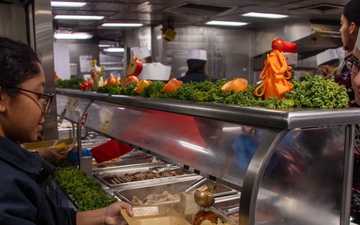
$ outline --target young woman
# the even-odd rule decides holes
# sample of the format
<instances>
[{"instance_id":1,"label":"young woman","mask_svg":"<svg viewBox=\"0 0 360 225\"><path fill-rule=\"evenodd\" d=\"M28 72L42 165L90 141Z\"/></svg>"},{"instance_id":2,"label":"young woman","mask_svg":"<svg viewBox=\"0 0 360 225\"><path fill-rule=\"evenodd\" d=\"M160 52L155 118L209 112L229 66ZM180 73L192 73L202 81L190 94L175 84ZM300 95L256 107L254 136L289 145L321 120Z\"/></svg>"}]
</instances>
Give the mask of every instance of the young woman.
<instances>
[{"instance_id":1,"label":"young woman","mask_svg":"<svg viewBox=\"0 0 360 225\"><path fill-rule=\"evenodd\" d=\"M45 121L43 116L49 112L53 94L44 94L45 76L39 59L35 52L27 45L20 42L16 42L7 38L0 37L0 63L1 67L0 80L0 169L1 173L0 180L0 224L12 224L67 225L83 224L94 225L105 225L125 224L124 220L120 213L121 208L125 208L130 216L132 216L131 205L120 201L105 208L83 212L76 212L72 209L57 206L53 204L42 189L40 184L53 172L54 167L43 159L36 153L29 152L21 147L18 143L36 141L38 133L42 130L42 125Z\"/></svg>"}]
</instances>

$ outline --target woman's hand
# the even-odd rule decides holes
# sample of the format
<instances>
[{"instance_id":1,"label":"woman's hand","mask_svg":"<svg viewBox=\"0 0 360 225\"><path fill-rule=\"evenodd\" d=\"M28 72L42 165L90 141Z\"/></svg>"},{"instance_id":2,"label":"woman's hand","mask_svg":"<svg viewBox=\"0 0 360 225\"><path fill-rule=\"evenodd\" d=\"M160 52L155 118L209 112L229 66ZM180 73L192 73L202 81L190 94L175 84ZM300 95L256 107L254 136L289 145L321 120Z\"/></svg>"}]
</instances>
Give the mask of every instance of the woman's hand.
<instances>
[{"instance_id":1,"label":"woman's hand","mask_svg":"<svg viewBox=\"0 0 360 225\"><path fill-rule=\"evenodd\" d=\"M129 216L133 216L132 206L130 204L120 201L118 201L105 208L104 216L104 224L107 225L126 225L127 223L123 217L120 212L122 208L123 209L127 209L126 210L129 215Z\"/></svg>"},{"instance_id":2,"label":"woman's hand","mask_svg":"<svg viewBox=\"0 0 360 225\"><path fill-rule=\"evenodd\" d=\"M65 148L48 148L41 151L39 153L41 157L55 166L59 165L63 160L65 160L68 154L68 150Z\"/></svg>"},{"instance_id":3,"label":"woman's hand","mask_svg":"<svg viewBox=\"0 0 360 225\"><path fill-rule=\"evenodd\" d=\"M129 215L129 216L133 216L132 206L130 204L120 201L118 201L104 208L88 211L86 211L78 212L76 218L77 225L126 225L127 223L123 216L121 214L121 209L126 209L126 210Z\"/></svg>"}]
</instances>

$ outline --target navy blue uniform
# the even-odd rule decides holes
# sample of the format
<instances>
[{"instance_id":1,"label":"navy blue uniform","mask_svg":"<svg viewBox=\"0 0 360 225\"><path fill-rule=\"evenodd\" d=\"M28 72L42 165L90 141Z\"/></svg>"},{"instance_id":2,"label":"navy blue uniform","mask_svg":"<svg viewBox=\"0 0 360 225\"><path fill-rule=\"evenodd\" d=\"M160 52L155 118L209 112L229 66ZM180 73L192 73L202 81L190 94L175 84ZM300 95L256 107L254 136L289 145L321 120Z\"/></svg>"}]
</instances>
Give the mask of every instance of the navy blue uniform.
<instances>
[{"instance_id":1,"label":"navy blue uniform","mask_svg":"<svg viewBox=\"0 0 360 225\"><path fill-rule=\"evenodd\" d=\"M187 72L183 77L177 78L177 80L182 81L185 83L190 82L201 82L206 81L209 77L206 73L202 72L192 73ZM212 78L211 80L212 82L216 82L216 79Z\"/></svg>"},{"instance_id":2,"label":"navy blue uniform","mask_svg":"<svg viewBox=\"0 0 360 225\"><path fill-rule=\"evenodd\" d=\"M0 224L5 225L31 225L35 224L40 225L76 225L76 213L73 209L61 207L54 205L43 190L41 186L42 182L54 171L54 167L49 163L45 161L36 153L29 152L17 144L9 140L4 137L0 137L0 169L1 173L0 180Z\"/></svg>"}]
</instances>

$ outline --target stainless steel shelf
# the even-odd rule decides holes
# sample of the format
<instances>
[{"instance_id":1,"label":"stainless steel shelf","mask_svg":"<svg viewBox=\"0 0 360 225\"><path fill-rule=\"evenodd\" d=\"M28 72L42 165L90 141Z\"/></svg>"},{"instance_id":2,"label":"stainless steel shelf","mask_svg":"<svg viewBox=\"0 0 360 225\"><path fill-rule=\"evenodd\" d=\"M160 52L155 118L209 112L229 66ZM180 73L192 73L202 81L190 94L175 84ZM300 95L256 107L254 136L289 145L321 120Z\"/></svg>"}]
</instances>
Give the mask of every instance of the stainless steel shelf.
<instances>
[{"instance_id":1,"label":"stainless steel shelf","mask_svg":"<svg viewBox=\"0 0 360 225\"><path fill-rule=\"evenodd\" d=\"M351 124L360 122L360 109L356 108L323 110L325 109L306 109L284 110L274 110L258 107L242 107L234 105L215 103L195 103L190 101L174 100L169 100L146 98L138 96L130 96L118 95L110 96L106 94L102 94L91 92L86 92L74 90L62 89L57 89L57 94L64 95L72 97L89 99L130 106L163 111L218 120L232 123L271 128L289 129L320 126L343 125Z\"/></svg>"}]
</instances>

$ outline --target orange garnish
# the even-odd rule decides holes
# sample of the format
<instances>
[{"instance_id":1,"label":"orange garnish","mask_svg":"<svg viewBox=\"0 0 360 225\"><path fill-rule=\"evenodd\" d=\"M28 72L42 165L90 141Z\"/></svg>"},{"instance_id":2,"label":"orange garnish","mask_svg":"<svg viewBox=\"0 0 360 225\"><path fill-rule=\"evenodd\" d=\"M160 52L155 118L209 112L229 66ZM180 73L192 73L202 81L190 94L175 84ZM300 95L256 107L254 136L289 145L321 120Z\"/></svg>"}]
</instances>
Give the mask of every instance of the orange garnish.
<instances>
[{"instance_id":1,"label":"orange garnish","mask_svg":"<svg viewBox=\"0 0 360 225\"><path fill-rule=\"evenodd\" d=\"M167 93L172 93L182 86L183 84L183 82L176 79L176 78L172 78L174 79L169 80L164 87L163 86L162 92Z\"/></svg>"},{"instance_id":2,"label":"orange garnish","mask_svg":"<svg viewBox=\"0 0 360 225\"><path fill-rule=\"evenodd\" d=\"M277 97L275 98L281 99L285 97L285 93L292 91L293 85L289 80L292 76L289 70L292 68L286 64L286 59L281 52L277 50L272 50L267 56L267 58L264 63L265 65L260 75L260 79L264 79L262 83L253 91L256 96L264 96L265 101L266 100L272 97ZM262 89L260 93L259 92L260 89Z\"/></svg>"},{"instance_id":3,"label":"orange garnish","mask_svg":"<svg viewBox=\"0 0 360 225\"><path fill-rule=\"evenodd\" d=\"M236 78L234 79L229 81L224 84L221 89L224 92L230 92L232 90L236 93L240 91L245 91L248 86L248 81L246 79L242 78Z\"/></svg>"},{"instance_id":4,"label":"orange garnish","mask_svg":"<svg viewBox=\"0 0 360 225\"><path fill-rule=\"evenodd\" d=\"M139 81L136 86L134 90L136 93L140 95L142 92L142 91L145 87L150 85L151 83L151 81L145 80L143 79Z\"/></svg>"}]
</instances>

